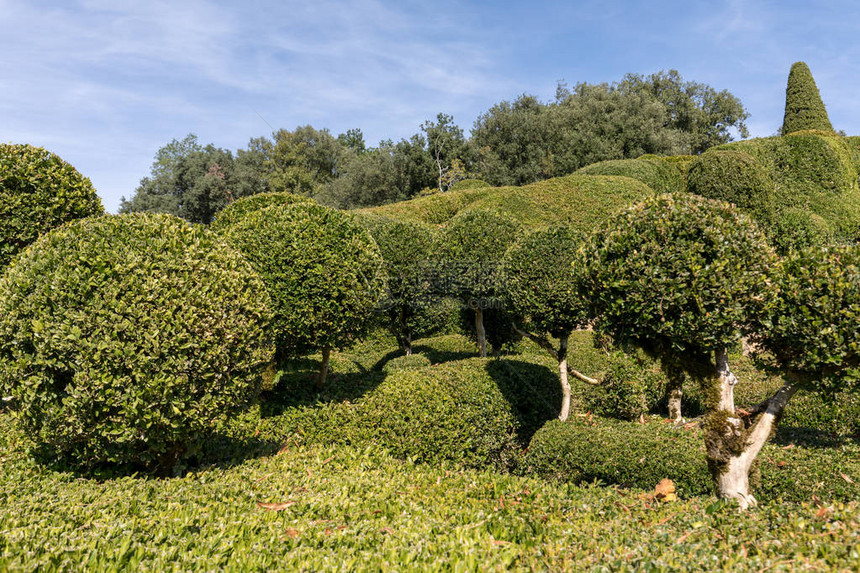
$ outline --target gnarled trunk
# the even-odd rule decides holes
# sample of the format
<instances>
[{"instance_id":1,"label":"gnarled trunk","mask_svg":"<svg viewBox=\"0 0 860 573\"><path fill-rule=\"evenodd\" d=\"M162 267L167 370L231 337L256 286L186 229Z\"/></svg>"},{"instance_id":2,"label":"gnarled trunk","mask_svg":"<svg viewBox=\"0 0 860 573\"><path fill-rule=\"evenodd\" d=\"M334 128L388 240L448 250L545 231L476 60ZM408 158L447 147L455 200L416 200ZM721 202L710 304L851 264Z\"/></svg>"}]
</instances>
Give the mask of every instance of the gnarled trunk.
<instances>
[{"instance_id":1,"label":"gnarled trunk","mask_svg":"<svg viewBox=\"0 0 860 573\"><path fill-rule=\"evenodd\" d=\"M733 391L737 379L730 370L726 350L715 352L717 370L715 382L717 386L711 390L715 399L712 411L708 414L705 424L705 436L708 464L716 483L718 497L725 499L736 499L742 511L758 504L750 490L749 473L752 465L774 428L776 421L798 388L788 382L772 397L764 403L761 411L750 428L746 429L743 420L736 416L734 404Z\"/></svg>"},{"instance_id":2,"label":"gnarled trunk","mask_svg":"<svg viewBox=\"0 0 860 573\"><path fill-rule=\"evenodd\" d=\"M484 327L483 314L483 310L478 303L475 309L475 325L478 344L479 352L481 357L484 358L487 356L486 345L486 335Z\"/></svg>"},{"instance_id":3,"label":"gnarled trunk","mask_svg":"<svg viewBox=\"0 0 860 573\"><path fill-rule=\"evenodd\" d=\"M568 380L568 375L567 354L569 335L565 334L560 337L560 342L558 354L559 370L563 396L561 410L559 416L559 420L564 421L568 419L570 411L571 391L571 387Z\"/></svg>"}]
</instances>

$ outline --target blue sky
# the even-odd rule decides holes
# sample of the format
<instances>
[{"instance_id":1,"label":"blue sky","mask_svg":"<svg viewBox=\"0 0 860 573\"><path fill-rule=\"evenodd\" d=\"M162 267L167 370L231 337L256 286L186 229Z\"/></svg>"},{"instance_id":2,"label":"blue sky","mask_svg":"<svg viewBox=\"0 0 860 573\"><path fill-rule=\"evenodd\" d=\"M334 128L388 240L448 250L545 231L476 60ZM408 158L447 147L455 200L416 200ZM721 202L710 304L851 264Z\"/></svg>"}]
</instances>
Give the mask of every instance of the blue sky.
<instances>
[{"instance_id":1,"label":"blue sky","mask_svg":"<svg viewBox=\"0 0 860 573\"><path fill-rule=\"evenodd\" d=\"M786 79L791 63L801 60L810 65L835 128L860 136L860 106L854 102L860 86L860 2L836 0L826 2L745 0L677 1L434 1L333 1L99 0L72 1L0 0L0 141L40 145L60 155L92 180L109 211L116 211L121 195L131 196L140 179L148 173L156 150L171 140L194 132L202 142L236 150L254 137L305 124L339 133L358 126L371 146L384 138L400 139L417 132L421 123L445 111L468 133L476 117L497 102L527 92L549 101L558 81L596 83L618 81L627 72L648 73L676 68L685 78L730 91L741 99L752 116L748 122L752 136L771 136L781 124Z\"/></svg>"}]
</instances>

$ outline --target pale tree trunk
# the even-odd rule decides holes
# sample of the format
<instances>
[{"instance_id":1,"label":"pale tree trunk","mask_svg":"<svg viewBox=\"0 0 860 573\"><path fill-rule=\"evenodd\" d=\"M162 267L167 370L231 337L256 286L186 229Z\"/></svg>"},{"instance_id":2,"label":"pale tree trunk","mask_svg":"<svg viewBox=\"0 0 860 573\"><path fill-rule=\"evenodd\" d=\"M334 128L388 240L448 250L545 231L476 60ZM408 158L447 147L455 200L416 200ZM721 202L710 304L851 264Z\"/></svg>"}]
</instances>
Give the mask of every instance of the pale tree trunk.
<instances>
[{"instance_id":1,"label":"pale tree trunk","mask_svg":"<svg viewBox=\"0 0 860 573\"><path fill-rule=\"evenodd\" d=\"M669 373L667 391L669 418L677 422L682 421L682 405L684 374L680 371L673 371Z\"/></svg>"},{"instance_id":2,"label":"pale tree trunk","mask_svg":"<svg viewBox=\"0 0 860 573\"><path fill-rule=\"evenodd\" d=\"M559 371L563 395L561 409L559 416L559 420L564 421L568 419L570 411L571 393L571 387L568 380L568 374L567 355L569 335L565 334L560 337L560 344L558 353Z\"/></svg>"},{"instance_id":3,"label":"pale tree trunk","mask_svg":"<svg viewBox=\"0 0 860 573\"><path fill-rule=\"evenodd\" d=\"M726 350L715 352L717 370L716 387L711 390L719 392L715 410L709 413L705 425L705 436L708 464L716 483L717 494L720 498L736 500L743 511L758 504L750 490L749 475L753 463L773 431L776 421L797 389L793 384L787 382L762 407L761 411L750 428L746 429L743 422L735 413L733 390L738 380L730 370Z\"/></svg>"},{"instance_id":4,"label":"pale tree trunk","mask_svg":"<svg viewBox=\"0 0 860 573\"><path fill-rule=\"evenodd\" d=\"M484 359L487 355L486 345L486 336L483 318L483 310L479 304L475 309L475 325L480 356Z\"/></svg>"},{"instance_id":5,"label":"pale tree trunk","mask_svg":"<svg viewBox=\"0 0 860 573\"><path fill-rule=\"evenodd\" d=\"M329 365L331 351L330 347L327 346L322 349L322 362L319 373L318 372L316 383L316 387L319 389L323 389L325 387Z\"/></svg>"}]
</instances>

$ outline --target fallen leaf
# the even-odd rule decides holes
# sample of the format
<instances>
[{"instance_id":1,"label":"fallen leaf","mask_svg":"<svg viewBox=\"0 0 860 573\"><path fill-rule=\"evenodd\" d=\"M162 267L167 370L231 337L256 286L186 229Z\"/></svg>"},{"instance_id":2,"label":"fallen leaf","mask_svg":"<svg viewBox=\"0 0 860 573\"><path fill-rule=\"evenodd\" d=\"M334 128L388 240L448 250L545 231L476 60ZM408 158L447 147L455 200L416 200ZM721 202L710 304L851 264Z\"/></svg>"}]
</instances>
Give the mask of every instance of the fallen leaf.
<instances>
[{"instance_id":1,"label":"fallen leaf","mask_svg":"<svg viewBox=\"0 0 860 573\"><path fill-rule=\"evenodd\" d=\"M380 531L381 533L394 534L394 532L391 528L387 527L383 527Z\"/></svg>"},{"instance_id":2,"label":"fallen leaf","mask_svg":"<svg viewBox=\"0 0 860 573\"><path fill-rule=\"evenodd\" d=\"M260 508L272 511L280 511L285 509L295 504L295 501L289 501L281 503L266 503L258 502L257 505Z\"/></svg>"},{"instance_id":3,"label":"fallen leaf","mask_svg":"<svg viewBox=\"0 0 860 573\"><path fill-rule=\"evenodd\" d=\"M288 528L285 532L290 538L294 538L298 536L300 532L296 530L291 528Z\"/></svg>"},{"instance_id":4,"label":"fallen leaf","mask_svg":"<svg viewBox=\"0 0 860 573\"><path fill-rule=\"evenodd\" d=\"M512 543L508 541L500 540L492 540L492 544L498 546L500 546L511 545Z\"/></svg>"},{"instance_id":5,"label":"fallen leaf","mask_svg":"<svg viewBox=\"0 0 860 573\"><path fill-rule=\"evenodd\" d=\"M656 498L662 501L673 501L676 499L675 494L676 489L674 483L668 479L662 479L657 485L655 489L655 494Z\"/></svg>"},{"instance_id":6,"label":"fallen leaf","mask_svg":"<svg viewBox=\"0 0 860 573\"><path fill-rule=\"evenodd\" d=\"M783 468L786 466L786 462L784 461L780 461L776 464L778 468Z\"/></svg>"},{"instance_id":7,"label":"fallen leaf","mask_svg":"<svg viewBox=\"0 0 860 573\"><path fill-rule=\"evenodd\" d=\"M840 476L848 483L850 484L854 484L854 482L850 477L845 474L840 472Z\"/></svg>"}]
</instances>

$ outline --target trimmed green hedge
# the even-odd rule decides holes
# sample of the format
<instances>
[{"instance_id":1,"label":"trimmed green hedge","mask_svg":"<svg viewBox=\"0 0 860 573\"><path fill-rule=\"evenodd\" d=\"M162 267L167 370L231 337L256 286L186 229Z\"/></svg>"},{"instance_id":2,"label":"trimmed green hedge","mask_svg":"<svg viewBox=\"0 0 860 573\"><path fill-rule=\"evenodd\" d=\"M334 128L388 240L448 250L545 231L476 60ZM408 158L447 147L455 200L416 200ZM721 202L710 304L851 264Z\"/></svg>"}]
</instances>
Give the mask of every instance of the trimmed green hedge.
<instances>
[{"instance_id":1,"label":"trimmed green hedge","mask_svg":"<svg viewBox=\"0 0 860 573\"><path fill-rule=\"evenodd\" d=\"M681 171L675 167L658 158L641 157L636 159L627 159L603 161L579 169L576 173L583 175L625 176L639 181L647 185L656 193L664 193L684 191L684 181L681 175Z\"/></svg>"},{"instance_id":2,"label":"trimmed green hedge","mask_svg":"<svg viewBox=\"0 0 860 573\"><path fill-rule=\"evenodd\" d=\"M419 370L426 367L430 367L431 363L427 357L420 354L412 354L393 358L387 361L382 368L383 372L390 374L400 370Z\"/></svg>"},{"instance_id":3,"label":"trimmed green hedge","mask_svg":"<svg viewBox=\"0 0 860 573\"><path fill-rule=\"evenodd\" d=\"M13 397L26 433L49 453L86 467L105 462L131 462L168 469L186 447L203 437L215 419L244 408L260 391L262 370L271 363L273 350L268 327L271 316L270 300L262 282L240 254L224 245L215 234L169 215L133 214L77 220L45 235L13 261L0 281L0 391Z\"/></svg>"},{"instance_id":4,"label":"trimmed green hedge","mask_svg":"<svg viewBox=\"0 0 860 573\"><path fill-rule=\"evenodd\" d=\"M772 241L784 251L790 246L803 246L808 241L856 242L860 237L860 188L858 182L860 163L860 149L852 138L844 138L806 131L784 136L735 142L709 150L698 158L691 169L688 187L690 191L707 195L717 195L733 201L764 224ZM734 176L726 156L721 161L715 157L729 152L742 154L753 159L754 168L744 168L742 161L736 161L738 174ZM762 188L761 181L767 181L765 194L773 197L768 200L753 200L749 193Z\"/></svg>"},{"instance_id":5,"label":"trimmed green hedge","mask_svg":"<svg viewBox=\"0 0 860 573\"><path fill-rule=\"evenodd\" d=\"M492 186L490 184L480 179L464 179L454 184L448 191L458 191L468 189L473 189L488 188Z\"/></svg>"},{"instance_id":6,"label":"trimmed green hedge","mask_svg":"<svg viewBox=\"0 0 860 573\"><path fill-rule=\"evenodd\" d=\"M811 72L806 63L802 62L796 62L791 67L787 83L784 121L781 130L782 135L786 135L803 130L817 130L830 133L834 131L818 89Z\"/></svg>"},{"instance_id":7,"label":"trimmed green hedge","mask_svg":"<svg viewBox=\"0 0 860 573\"><path fill-rule=\"evenodd\" d=\"M365 332L375 307L383 292L385 281L383 262L379 249L369 233L344 213L312 203L302 202L278 205L248 212L233 224L220 230L226 241L241 252L263 279L272 298L275 311L273 326L279 353L283 356L299 355L328 347L338 348L350 344Z\"/></svg>"},{"instance_id":8,"label":"trimmed green hedge","mask_svg":"<svg viewBox=\"0 0 860 573\"><path fill-rule=\"evenodd\" d=\"M89 179L84 177L73 167L54 154L44 149L23 144L0 144L0 269L6 266L15 254L37 239L39 235L68 221L104 213L104 209Z\"/></svg>"},{"instance_id":9,"label":"trimmed green hedge","mask_svg":"<svg viewBox=\"0 0 860 573\"><path fill-rule=\"evenodd\" d=\"M713 483L706 464L702 432L697 428L686 429L661 422L641 424L595 418L577 417L565 422L551 421L535 434L518 470L522 474L539 476L556 481L582 484L596 481L651 490L665 477L675 482L679 498L713 494ZM801 448L768 444L759 456L759 476L754 477L756 494L759 500L809 502L813 495L823 501L851 501L860 497L860 463L853 461L838 448Z\"/></svg>"},{"instance_id":10,"label":"trimmed green hedge","mask_svg":"<svg viewBox=\"0 0 860 573\"><path fill-rule=\"evenodd\" d=\"M754 215L761 222L766 223L770 220L773 211L774 185L767 171L752 155L739 151L715 150L702 155L693 162L689 170L687 183L689 192L711 199L724 201L734 204L743 210Z\"/></svg>"},{"instance_id":11,"label":"trimmed green hedge","mask_svg":"<svg viewBox=\"0 0 860 573\"><path fill-rule=\"evenodd\" d=\"M468 208L493 210L507 215L515 219L526 228L536 229L559 224L567 224L584 233L589 231L598 223L607 219L618 210L634 202L655 194L648 186L640 182L626 177L574 175L550 179L521 187L495 187L467 189L459 191L451 191L359 211L405 220L437 225L444 224L458 213Z\"/></svg>"},{"instance_id":12,"label":"trimmed green hedge","mask_svg":"<svg viewBox=\"0 0 860 573\"><path fill-rule=\"evenodd\" d=\"M302 203L314 204L313 200L304 196L287 192L268 192L241 198L235 201L217 213L210 226L211 229L220 232L236 224L249 213L274 206Z\"/></svg>"}]
</instances>

